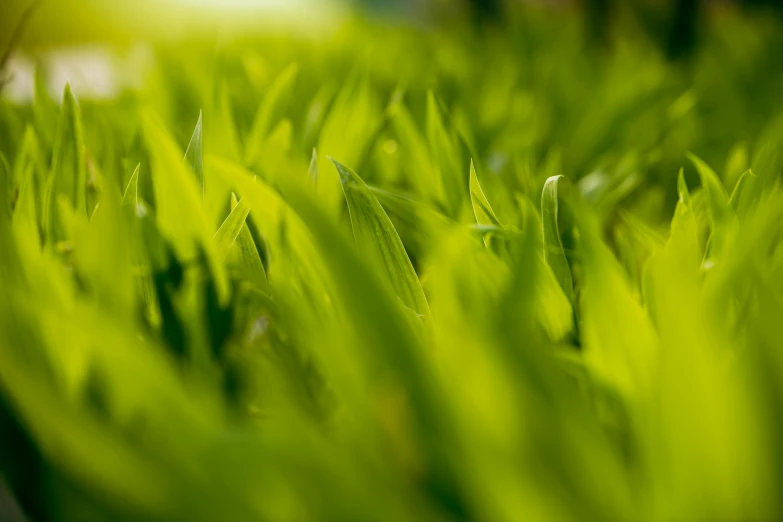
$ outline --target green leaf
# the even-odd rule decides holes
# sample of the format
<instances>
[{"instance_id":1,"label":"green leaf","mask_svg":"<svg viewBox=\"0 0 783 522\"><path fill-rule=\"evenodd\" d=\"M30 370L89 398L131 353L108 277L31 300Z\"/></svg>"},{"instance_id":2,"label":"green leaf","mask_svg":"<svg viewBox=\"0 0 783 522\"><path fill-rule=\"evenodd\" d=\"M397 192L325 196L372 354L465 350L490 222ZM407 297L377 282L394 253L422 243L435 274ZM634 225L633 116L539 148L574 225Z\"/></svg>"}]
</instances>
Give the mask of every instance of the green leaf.
<instances>
[{"instance_id":1,"label":"green leaf","mask_svg":"<svg viewBox=\"0 0 783 522\"><path fill-rule=\"evenodd\" d=\"M445 200L443 202L452 217L458 213L462 199L464 178L460 175L461 169L460 165L459 152L452 135L447 131L442 118L440 109L434 93L430 90L427 94L427 133L436 179L440 179L443 188Z\"/></svg>"},{"instance_id":2,"label":"green leaf","mask_svg":"<svg viewBox=\"0 0 783 522\"><path fill-rule=\"evenodd\" d=\"M13 190L14 192L12 173L8 163L4 154L0 151L0 219L10 222L12 214L12 209L14 197Z\"/></svg>"},{"instance_id":3,"label":"green leaf","mask_svg":"<svg viewBox=\"0 0 783 522\"><path fill-rule=\"evenodd\" d=\"M275 79L267 91L255 115L245 150L245 165L255 165L259 159L264 148L264 144L275 122L275 117L279 117L286 102L291 93L298 71L298 64L290 64Z\"/></svg>"},{"instance_id":4,"label":"green leaf","mask_svg":"<svg viewBox=\"0 0 783 522\"><path fill-rule=\"evenodd\" d=\"M425 138L419 131L412 116L401 100L389 108L390 118L398 140L407 158L404 167L410 184L415 187L418 193L432 203L441 203L445 198L444 189L440 178L433 168Z\"/></svg>"},{"instance_id":5,"label":"green leaf","mask_svg":"<svg viewBox=\"0 0 783 522\"><path fill-rule=\"evenodd\" d=\"M207 263L214 278L220 301L224 303L228 300L227 280L209 229L196 182L186 165L182 161L183 155L180 149L159 121L146 113L143 118L143 127L152 163L152 178L155 191L155 203L156 219L161 232L173 245L176 253L181 261L190 262L196 259L200 249L205 253Z\"/></svg>"},{"instance_id":6,"label":"green leaf","mask_svg":"<svg viewBox=\"0 0 783 522\"><path fill-rule=\"evenodd\" d=\"M315 148L313 148L310 163L308 167L308 175L314 184L317 184L318 178L318 156Z\"/></svg>"},{"instance_id":7,"label":"green leaf","mask_svg":"<svg viewBox=\"0 0 783 522\"><path fill-rule=\"evenodd\" d=\"M147 204L141 199L138 193L138 189L141 164L137 164L124 192L121 202L122 207L132 207L135 219L129 231L130 239L136 245L132 250L132 259L136 273L136 287L142 301L144 314L149 323L155 327L160 326L160 306L155 291L152 276L152 264L150 258L154 257L149 251L154 251L154 247L144 241L144 231L154 227L151 223L152 217L149 212Z\"/></svg>"},{"instance_id":8,"label":"green leaf","mask_svg":"<svg viewBox=\"0 0 783 522\"><path fill-rule=\"evenodd\" d=\"M470 193L472 206L476 220L479 225L489 225L502 226L496 216L481 187L476 174L473 161L471 159L470 168Z\"/></svg>"},{"instance_id":9,"label":"green leaf","mask_svg":"<svg viewBox=\"0 0 783 522\"><path fill-rule=\"evenodd\" d=\"M43 73L42 66L38 65L35 70L34 85L33 118L35 125L35 129L42 142L47 149L51 147L55 141L55 132L57 128L58 114L58 108L56 102L52 99L47 91L46 82Z\"/></svg>"},{"instance_id":10,"label":"green leaf","mask_svg":"<svg viewBox=\"0 0 783 522\"><path fill-rule=\"evenodd\" d=\"M18 197L14 211L13 218L13 226L21 242L27 247L39 248L41 239L35 195L34 170L34 165L28 163L26 171L21 177Z\"/></svg>"},{"instance_id":11,"label":"green leaf","mask_svg":"<svg viewBox=\"0 0 783 522\"><path fill-rule=\"evenodd\" d=\"M369 188L357 174L347 167L336 161L332 160L338 172L348 206L354 236L361 249L370 254L372 259L382 263L389 281L404 304L422 316L429 317L429 307L421 285L400 239L386 213Z\"/></svg>"},{"instance_id":12,"label":"green leaf","mask_svg":"<svg viewBox=\"0 0 783 522\"><path fill-rule=\"evenodd\" d=\"M64 198L75 213L87 215L86 200L86 174L80 110L68 84L66 83L52 157L52 164L45 196L44 213L44 231L49 245L66 238L61 226L58 212L60 199Z\"/></svg>"},{"instance_id":13,"label":"green leaf","mask_svg":"<svg viewBox=\"0 0 783 522\"><path fill-rule=\"evenodd\" d=\"M216 244L218 254L221 261L225 260L228 255L230 250L245 224L245 221L251 208L241 198L236 205L232 205L232 210L213 237Z\"/></svg>"},{"instance_id":14,"label":"green leaf","mask_svg":"<svg viewBox=\"0 0 783 522\"><path fill-rule=\"evenodd\" d=\"M548 177L544 185L541 198L541 206L544 258L554 274L561 288L570 301L574 302L574 292L572 275L562 242L558 223L560 198L559 193L562 189L561 185L565 182L565 177L561 175Z\"/></svg>"},{"instance_id":15,"label":"green leaf","mask_svg":"<svg viewBox=\"0 0 783 522\"><path fill-rule=\"evenodd\" d=\"M138 164L134 170L123 194L121 203L123 206L130 205L137 206L139 201L138 192L138 180L141 164Z\"/></svg>"},{"instance_id":16,"label":"green leaf","mask_svg":"<svg viewBox=\"0 0 783 522\"><path fill-rule=\"evenodd\" d=\"M319 153L319 182L318 189L319 197L323 200L334 210L341 208L343 198L338 177L330 167L327 157L338 157L347 163L355 165L359 164L375 138L382 116L375 93L367 77L359 72L354 72L349 76L333 103L324 121L317 145Z\"/></svg>"},{"instance_id":17,"label":"green leaf","mask_svg":"<svg viewBox=\"0 0 783 522\"><path fill-rule=\"evenodd\" d=\"M23 140L14 162L12 175L16 190L21 194L22 186L29 173L32 177L31 184L28 189L36 213L35 220L40 228L42 221L42 207L45 196L46 181L48 177L48 167L35 131L32 125L28 125L25 130Z\"/></svg>"},{"instance_id":18,"label":"green leaf","mask_svg":"<svg viewBox=\"0 0 783 522\"><path fill-rule=\"evenodd\" d=\"M202 111L199 111L199 116L193 133L185 153L185 161L195 176L199 186L201 187L201 191L202 199L204 196L204 183L203 160L202 133Z\"/></svg>"},{"instance_id":19,"label":"green leaf","mask_svg":"<svg viewBox=\"0 0 783 522\"><path fill-rule=\"evenodd\" d=\"M512 244L517 251L516 256L519 256L520 243L526 247L531 246L536 246L535 256L523 251L522 258L528 258L527 265L523 271L518 265L516 268L518 272L515 276L517 280L525 280L521 284L531 292L531 296L516 296L517 300L530 300L533 304L532 313L553 341L565 341L574 329L574 314L573 303L562 289L556 276L544 257L544 252L537 246L542 244L541 231L539 224L541 220L533 202L526 198L518 197L517 202L524 226L523 233L516 233ZM530 277L529 270L533 271L536 276L533 281L526 281Z\"/></svg>"},{"instance_id":20,"label":"green leaf","mask_svg":"<svg viewBox=\"0 0 783 522\"><path fill-rule=\"evenodd\" d=\"M729 202L729 197L719 178L711 168L695 155L687 154L696 168L701 179L703 191L706 197L708 215L710 220L711 230L707 255L713 260L716 256L720 256L731 240L731 236L736 228L736 215Z\"/></svg>"},{"instance_id":21,"label":"green leaf","mask_svg":"<svg viewBox=\"0 0 783 522\"><path fill-rule=\"evenodd\" d=\"M258 286L259 288L264 289L268 287L266 273L256 245L247 224L243 222L242 226L231 249L229 256L239 266L240 274ZM236 196L233 192L231 196L232 212L238 207L239 203Z\"/></svg>"},{"instance_id":22,"label":"green leaf","mask_svg":"<svg viewBox=\"0 0 783 522\"><path fill-rule=\"evenodd\" d=\"M120 195L114 184L109 184L102 190L100 202L88 226L81 234L74 238L74 249L73 260L77 270L95 298L106 310L110 310L122 317L128 317L133 313L135 305L134 283L132 273L131 232L127 213L122 212Z\"/></svg>"},{"instance_id":23,"label":"green leaf","mask_svg":"<svg viewBox=\"0 0 783 522\"><path fill-rule=\"evenodd\" d=\"M723 185L718 177L712 169L699 158L691 154L687 155L696 168L701 180L703 188L707 196L709 213L713 224L723 223L729 219L731 212L728 202L729 198Z\"/></svg>"},{"instance_id":24,"label":"green leaf","mask_svg":"<svg viewBox=\"0 0 783 522\"><path fill-rule=\"evenodd\" d=\"M581 313L580 330L583 344L585 364L595 376L632 401L648 397L653 390L657 368L658 339L649 317L628 284L621 267L601 238L597 221L583 210L578 216L580 225L580 250L584 277L580 295Z\"/></svg>"},{"instance_id":25,"label":"green leaf","mask_svg":"<svg viewBox=\"0 0 783 522\"><path fill-rule=\"evenodd\" d=\"M729 204L738 216L744 215L751 206L754 199L758 181L755 175L750 170L746 170L739 178L733 190L729 200Z\"/></svg>"},{"instance_id":26,"label":"green leaf","mask_svg":"<svg viewBox=\"0 0 783 522\"><path fill-rule=\"evenodd\" d=\"M437 239L449 229L458 226L455 222L437 210L431 205L413 198L407 195L388 191L374 186L368 186L378 200L391 219L410 256L421 258L428 256L437 246ZM495 231L496 236L502 231Z\"/></svg>"},{"instance_id":27,"label":"green leaf","mask_svg":"<svg viewBox=\"0 0 783 522\"><path fill-rule=\"evenodd\" d=\"M324 298L325 292L323 285L321 260L314 246L312 238L307 228L283 198L270 186L236 163L220 158L207 156L207 164L209 171L217 175L234 190L242 195L250 207L250 214L263 236L263 239L268 246L268 275L271 281L301 278L314 288L315 296L319 301Z\"/></svg>"},{"instance_id":28,"label":"green leaf","mask_svg":"<svg viewBox=\"0 0 783 522\"><path fill-rule=\"evenodd\" d=\"M240 150L240 143L227 81L223 78L217 78L211 96L212 110L206 110L208 116L206 124L203 130L208 153L218 154L234 161L239 161L241 157Z\"/></svg>"}]
</instances>

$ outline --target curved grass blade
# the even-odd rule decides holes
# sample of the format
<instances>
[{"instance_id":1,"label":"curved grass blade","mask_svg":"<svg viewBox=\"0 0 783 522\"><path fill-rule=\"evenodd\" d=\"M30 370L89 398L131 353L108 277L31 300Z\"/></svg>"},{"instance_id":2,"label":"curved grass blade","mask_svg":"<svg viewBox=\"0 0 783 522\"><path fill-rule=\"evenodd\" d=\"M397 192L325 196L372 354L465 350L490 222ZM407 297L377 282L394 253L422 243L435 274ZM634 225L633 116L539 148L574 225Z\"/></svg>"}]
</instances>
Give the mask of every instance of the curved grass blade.
<instances>
[{"instance_id":1,"label":"curved grass blade","mask_svg":"<svg viewBox=\"0 0 783 522\"><path fill-rule=\"evenodd\" d=\"M502 227L484 193L481 187L477 177L473 161L471 159L470 168L470 183L469 181L471 201L476 220L479 225L492 225L503 228Z\"/></svg>"},{"instance_id":2,"label":"curved grass blade","mask_svg":"<svg viewBox=\"0 0 783 522\"><path fill-rule=\"evenodd\" d=\"M308 169L308 174L311 180L315 184L317 184L318 176L318 158L316 148L313 148L311 159Z\"/></svg>"},{"instance_id":3,"label":"curved grass blade","mask_svg":"<svg viewBox=\"0 0 783 522\"><path fill-rule=\"evenodd\" d=\"M696 168L701 180L703 188L707 196L710 218L714 225L722 223L729 219L731 211L729 204L729 197L723 185L718 177L710 167L698 157L692 154L687 155Z\"/></svg>"},{"instance_id":4,"label":"curved grass blade","mask_svg":"<svg viewBox=\"0 0 783 522\"><path fill-rule=\"evenodd\" d=\"M199 116L193 133L185 153L184 159L195 176L201 189L201 195L203 200L204 194L204 175L203 168L202 123L202 111L199 111Z\"/></svg>"},{"instance_id":5,"label":"curved grass blade","mask_svg":"<svg viewBox=\"0 0 783 522\"><path fill-rule=\"evenodd\" d=\"M545 260L552 270L560 286L572 303L574 299L573 281L569 265L562 242L558 223L559 209L559 196L560 186L565 177L561 175L548 177L544 185L541 200L541 206L543 241L543 251Z\"/></svg>"},{"instance_id":6,"label":"curved grass blade","mask_svg":"<svg viewBox=\"0 0 783 522\"><path fill-rule=\"evenodd\" d=\"M133 207L135 216L140 219L152 214L149 204L139 194L140 190L141 164L139 163L134 170L123 193L121 203L122 207L129 206Z\"/></svg>"},{"instance_id":7,"label":"curved grass blade","mask_svg":"<svg viewBox=\"0 0 783 522\"><path fill-rule=\"evenodd\" d=\"M355 239L362 249L368 252L385 267L387 275L398 296L405 305L421 315L429 317L429 307L419 280L401 241L388 216L369 188L357 174L347 167L336 161L332 160L338 172L348 206Z\"/></svg>"},{"instance_id":8,"label":"curved grass blade","mask_svg":"<svg viewBox=\"0 0 783 522\"><path fill-rule=\"evenodd\" d=\"M512 237L511 250L516 268L516 280L529 277L530 269L535 275L533 282L519 282L515 283L526 288L529 284L534 305L532 313L553 341L566 340L575 329L573 303L562 289L552 269L547 263L541 250L536 248L535 256L528 256L525 250L528 246L541 245L541 230L539 226L540 218L533 202L526 198L518 197L517 202L522 217L523 229ZM520 259L528 258L529 267L523 268ZM521 295L515 299L524 299ZM522 247L522 255L519 253Z\"/></svg>"},{"instance_id":9,"label":"curved grass blade","mask_svg":"<svg viewBox=\"0 0 783 522\"><path fill-rule=\"evenodd\" d=\"M239 267L241 274L249 280L264 290L268 286L266 272L261 259L257 248L246 222L243 222L238 234L229 254L229 259L233 259ZM240 203L237 199L233 191L231 195L232 212L237 208ZM242 204L246 205L243 198Z\"/></svg>"},{"instance_id":10,"label":"curved grass blade","mask_svg":"<svg viewBox=\"0 0 783 522\"><path fill-rule=\"evenodd\" d=\"M236 205L232 205L232 210L213 237L216 245L220 261L224 261L229 254L230 250L243 227L250 210L250 207L241 198Z\"/></svg>"},{"instance_id":11,"label":"curved grass blade","mask_svg":"<svg viewBox=\"0 0 783 522\"><path fill-rule=\"evenodd\" d=\"M757 182L757 178L751 170L746 170L739 178L735 186L729 199L729 203L738 216L744 215L747 211L754 198Z\"/></svg>"}]
</instances>

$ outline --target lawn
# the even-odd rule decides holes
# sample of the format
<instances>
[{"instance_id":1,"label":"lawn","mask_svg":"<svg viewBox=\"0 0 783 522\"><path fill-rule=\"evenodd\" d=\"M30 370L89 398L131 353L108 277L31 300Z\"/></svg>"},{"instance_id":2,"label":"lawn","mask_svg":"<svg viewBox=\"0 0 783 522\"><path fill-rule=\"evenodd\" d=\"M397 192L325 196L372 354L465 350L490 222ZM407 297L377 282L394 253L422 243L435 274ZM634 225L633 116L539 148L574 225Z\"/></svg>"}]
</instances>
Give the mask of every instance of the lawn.
<instances>
[{"instance_id":1,"label":"lawn","mask_svg":"<svg viewBox=\"0 0 783 522\"><path fill-rule=\"evenodd\" d=\"M696 47L674 60L629 19L619 20L610 42L591 43L581 15L569 8L524 8L497 25L481 27L456 17L431 26L352 17L323 32L204 34L146 44L147 61L110 97L95 98L68 85L52 97L51 70L39 65L29 101L0 98L0 518L12 521L87 521L443 521L774 521L783 514L783 21L719 4L703 14ZM127 43L108 42L113 52Z\"/></svg>"}]
</instances>

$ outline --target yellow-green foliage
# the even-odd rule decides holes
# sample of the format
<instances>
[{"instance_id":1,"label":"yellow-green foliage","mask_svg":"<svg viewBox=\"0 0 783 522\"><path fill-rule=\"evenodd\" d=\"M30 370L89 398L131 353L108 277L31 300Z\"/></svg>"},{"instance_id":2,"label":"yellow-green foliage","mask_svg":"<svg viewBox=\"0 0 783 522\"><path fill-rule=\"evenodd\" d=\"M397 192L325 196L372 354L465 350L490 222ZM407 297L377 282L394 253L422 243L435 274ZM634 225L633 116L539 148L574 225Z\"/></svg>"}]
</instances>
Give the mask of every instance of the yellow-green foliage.
<instances>
[{"instance_id":1,"label":"yellow-green foliage","mask_svg":"<svg viewBox=\"0 0 783 522\"><path fill-rule=\"evenodd\" d=\"M317 42L301 39L224 42L216 50L200 42L156 50L157 65L136 90L107 101L76 100L67 86L57 113L40 84L32 107L3 101L0 146L0 481L35 520L506 521L531 520L661 521L780 520L783 515L783 258L782 121L783 49L780 27L716 16L691 62L671 64L630 36L614 49L586 49L575 20L530 12L528 20L483 37L466 28L427 32L362 25L351 26Z\"/></svg>"}]
</instances>

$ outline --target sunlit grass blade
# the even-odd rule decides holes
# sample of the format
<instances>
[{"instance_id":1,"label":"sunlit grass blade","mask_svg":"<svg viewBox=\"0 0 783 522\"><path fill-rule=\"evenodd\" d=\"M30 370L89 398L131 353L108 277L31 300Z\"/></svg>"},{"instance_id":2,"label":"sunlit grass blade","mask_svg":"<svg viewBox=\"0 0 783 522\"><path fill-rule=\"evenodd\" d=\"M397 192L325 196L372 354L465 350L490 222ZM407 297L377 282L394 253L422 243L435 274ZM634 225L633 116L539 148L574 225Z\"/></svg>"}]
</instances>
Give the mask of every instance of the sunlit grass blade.
<instances>
[{"instance_id":1,"label":"sunlit grass blade","mask_svg":"<svg viewBox=\"0 0 783 522\"><path fill-rule=\"evenodd\" d=\"M129 216L122 211L121 198L118 190L112 183L103 189L99 205L86 230L74 240L74 263L93 296L107 310L112 310L120 317L130 317L135 309L135 299L132 266L132 239Z\"/></svg>"},{"instance_id":2,"label":"sunlit grass blade","mask_svg":"<svg viewBox=\"0 0 783 522\"><path fill-rule=\"evenodd\" d=\"M203 126L202 121L203 116L200 110L199 115L196 125L185 153L185 161L195 176L198 183L201 189L202 199L204 195L204 181L203 160L202 131Z\"/></svg>"},{"instance_id":3,"label":"sunlit grass blade","mask_svg":"<svg viewBox=\"0 0 783 522\"><path fill-rule=\"evenodd\" d=\"M333 160L334 165L338 172L348 206L355 238L361 249L369 254L373 261L382 263L389 281L404 304L422 316L429 317L429 307L417 275L397 233L383 208L361 178L349 168Z\"/></svg>"},{"instance_id":4,"label":"sunlit grass blade","mask_svg":"<svg viewBox=\"0 0 783 522\"><path fill-rule=\"evenodd\" d=\"M267 285L266 271L259 255L259 251L249 230L246 223L244 221L229 254L229 259L234 258L243 276L254 283L260 288L265 289ZM232 212L237 209L240 203L233 192L231 196Z\"/></svg>"},{"instance_id":5,"label":"sunlit grass blade","mask_svg":"<svg viewBox=\"0 0 783 522\"><path fill-rule=\"evenodd\" d=\"M560 228L558 223L560 216L559 207L561 197L559 193L565 181L565 177L560 175L548 178L544 185L541 198L541 208L543 239L543 251L545 260L552 270L561 288L567 297L573 302L574 298L574 289L571 271L562 242Z\"/></svg>"},{"instance_id":6,"label":"sunlit grass blade","mask_svg":"<svg viewBox=\"0 0 783 522\"><path fill-rule=\"evenodd\" d=\"M139 163L134 170L131 176L123 194L121 203L123 206L130 205L137 209L140 202L138 192L138 180L141 166Z\"/></svg>"},{"instance_id":7,"label":"sunlit grass blade","mask_svg":"<svg viewBox=\"0 0 783 522\"><path fill-rule=\"evenodd\" d=\"M546 261L543 253L540 249L543 242L540 225L540 217L531 201L525 198L518 198L518 204L524 228L522 233L517 233L512 239L514 257L520 258L531 264L536 276L534 280L516 284L523 284L532 295L527 298L521 296L516 299L526 299L533 305L532 314L552 340L557 341L567 340L575 329L574 304L565 293L552 269ZM516 278L529 278L528 267L515 266L517 271ZM534 255L524 251L520 253L519 248L535 247L537 250Z\"/></svg>"},{"instance_id":8,"label":"sunlit grass blade","mask_svg":"<svg viewBox=\"0 0 783 522\"><path fill-rule=\"evenodd\" d=\"M231 248L245 225L245 221L249 213L250 209L248 205L243 200L239 200L236 204L232 204L232 210L215 234L213 239L216 243L218 255L221 261L225 260Z\"/></svg>"},{"instance_id":9,"label":"sunlit grass blade","mask_svg":"<svg viewBox=\"0 0 783 522\"><path fill-rule=\"evenodd\" d=\"M479 225L489 225L502 226L496 216L482 189L477 177L473 161L471 159L470 168L470 181L469 181L471 201L476 220Z\"/></svg>"},{"instance_id":10,"label":"sunlit grass blade","mask_svg":"<svg viewBox=\"0 0 783 522\"><path fill-rule=\"evenodd\" d=\"M176 253L183 262L192 262L196 260L200 252L204 253L221 301L228 300L228 287L224 271L210 233L202 205L196 181L183 161L181 150L155 118L147 113L143 120L145 136L152 160L153 183L155 188L155 204L156 220L162 233L174 246Z\"/></svg>"},{"instance_id":11,"label":"sunlit grass blade","mask_svg":"<svg viewBox=\"0 0 783 522\"><path fill-rule=\"evenodd\" d=\"M581 320L580 327L586 366L605 383L631 400L646 398L653 392L658 358L658 338L649 318L629 286L616 259L601 239L594 217L582 211L578 216L580 227L580 250L584 275L580 299Z\"/></svg>"},{"instance_id":12,"label":"sunlit grass blade","mask_svg":"<svg viewBox=\"0 0 783 522\"><path fill-rule=\"evenodd\" d=\"M313 149L310 162L308 168L308 175L314 184L317 184L318 178L318 157L317 152L315 148Z\"/></svg>"},{"instance_id":13,"label":"sunlit grass blade","mask_svg":"<svg viewBox=\"0 0 783 522\"><path fill-rule=\"evenodd\" d=\"M208 157L207 162L209 169L224 180L232 189L241 194L250 207L250 215L263 237L263 241L268 245L268 257L267 274L273 285L279 279L289 277L293 282L303 277L312 288L319 301L325 297L324 283L320 257L314 247L312 237L305 226L283 198L270 186L239 165L222 158Z\"/></svg>"},{"instance_id":14,"label":"sunlit grass blade","mask_svg":"<svg viewBox=\"0 0 783 522\"><path fill-rule=\"evenodd\" d=\"M738 216L743 216L748 210L752 204L756 192L758 180L751 170L747 170L741 174L737 181L729 199L729 204Z\"/></svg>"}]
</instances>

